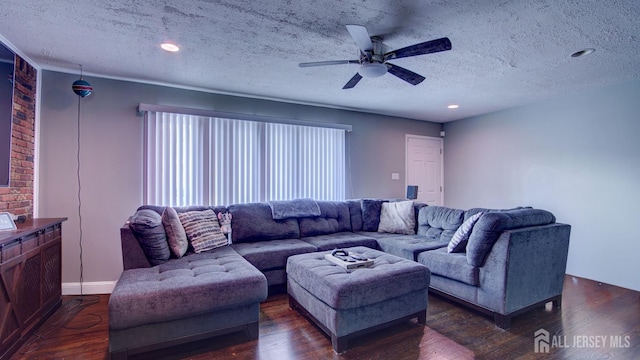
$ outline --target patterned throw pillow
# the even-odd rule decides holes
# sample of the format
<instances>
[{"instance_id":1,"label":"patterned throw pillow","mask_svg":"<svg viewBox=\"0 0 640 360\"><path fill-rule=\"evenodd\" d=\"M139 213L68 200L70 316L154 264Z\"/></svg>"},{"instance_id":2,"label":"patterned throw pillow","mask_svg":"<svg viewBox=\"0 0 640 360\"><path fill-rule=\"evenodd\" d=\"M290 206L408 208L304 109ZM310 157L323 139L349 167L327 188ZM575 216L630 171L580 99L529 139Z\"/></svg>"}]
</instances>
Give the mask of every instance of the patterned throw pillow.
<instances>
[{"instance_id":1,"label":"patterned throw pillow","mask_svg":"<svg viewBox=\"0 0 640 360\"><path fill-rule=\"evenodd\" d=\"M180 258L187 252L189 243L185 231L181 222L175 209L171 207L166 207L162 214L162 222L165 229L170 250L175 257Z\"/></svg>"},{"instance_id":2,"label":"patterned throw pillow","mask_svg":"<svg viewBox=\"0 0 640 360\"><path fill-rule=\"evenodd\" d=\"M468 218L465 222L464 221L456 231L450 241L447 248L448 253L458 252L462 252L465 248L473 228L475 224L482 215L484 213L480 212Z\"/></svg>"},{"instance_id":3,"label":"patterned throw pillow","mask_svg":"<svg viewBox=\"0 0 640 360\"><path fill-rule=\"evenodd\" d=\"M387 202L382 204L379 227L377 232L394 233L411 235L415 234L415 216L413 204L413 201L402 201L398 202Z\"/></svg>"},{"instance_id":4,"label":"patterned throw pillow","mask_svg":"<svg viewBox=\"0 0 640 360\"><path fill-rule=\"evenodd\" d=\"M227 239L221 231L218 220L213 210L209 210L202 211L190 211L182 213L178 213L179 218L185 231L188 240L196 253L198 253L227 245L228 243Z\"/></svg>"}]
</instances>

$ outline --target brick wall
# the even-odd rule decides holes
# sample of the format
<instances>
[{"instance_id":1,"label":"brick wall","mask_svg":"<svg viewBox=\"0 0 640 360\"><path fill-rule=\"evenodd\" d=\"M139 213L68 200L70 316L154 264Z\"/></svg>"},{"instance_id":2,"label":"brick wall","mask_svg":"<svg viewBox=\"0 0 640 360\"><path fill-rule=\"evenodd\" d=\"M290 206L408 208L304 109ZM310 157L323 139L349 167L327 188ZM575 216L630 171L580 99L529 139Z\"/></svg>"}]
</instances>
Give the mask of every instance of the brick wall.
<instances>
[{"instance_id":1,"label":"brick wall","mask_svg":"<svg viewBox=\"0 0 640 360\"><path fill-rule=\"evenodd\" d=\"M6 188L0 188L0 211L7 211L19 215L33 216L34 180L34 157L35 139L34 135L35 121L36 77L36 70L22 58L16 55L14 90L13 113L10 182L10 186Z\"/></svg>"}]
</instances>

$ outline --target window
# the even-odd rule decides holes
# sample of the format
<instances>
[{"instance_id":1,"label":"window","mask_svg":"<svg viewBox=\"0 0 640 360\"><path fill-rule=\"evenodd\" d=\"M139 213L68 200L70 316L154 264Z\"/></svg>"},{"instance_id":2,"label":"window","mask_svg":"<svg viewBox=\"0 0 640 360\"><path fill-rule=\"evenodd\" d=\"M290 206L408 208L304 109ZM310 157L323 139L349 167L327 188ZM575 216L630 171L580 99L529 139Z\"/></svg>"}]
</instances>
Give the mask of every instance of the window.
<instances>
[{"instance_id":1,"label":"window","mask_svg":"<svg viewBox=\"0 0 640 360\"><path fill-rule=\"evenodd\" d=\"M145 120L145 203L170 206L217 205L309 197L319 200L341 200L345 198L345 129L340 129L181 114L147 110Z\"/></svg>"}]
</instances>

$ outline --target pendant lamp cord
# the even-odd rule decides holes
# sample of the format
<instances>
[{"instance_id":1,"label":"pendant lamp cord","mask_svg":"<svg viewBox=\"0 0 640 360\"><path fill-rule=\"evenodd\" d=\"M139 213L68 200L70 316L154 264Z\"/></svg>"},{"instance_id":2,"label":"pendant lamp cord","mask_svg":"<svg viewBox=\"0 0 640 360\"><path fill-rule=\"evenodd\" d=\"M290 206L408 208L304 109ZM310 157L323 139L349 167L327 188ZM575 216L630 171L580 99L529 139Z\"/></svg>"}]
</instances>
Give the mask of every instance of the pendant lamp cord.
<instances>
[{"instance_id":1,"label":"pendant lamp cord","mask_svg":"<svg viewBox=\"0 0 640 360\"><path fill-rule=\"evenodd\" d=\"M80 171L80 148L81 144L80 129L81 97L82 96L78 96L77 126L77 171L78 195L77 193L78 201L79 232L79 248L80 252L79 256L80 264L80 276L79 280L80 286L80 296L83 297L83 250L82 241L83 237L82 216L81 184ZM81 68L81 79L82 77L82 66Z\"/></svg>"}]
</instances>

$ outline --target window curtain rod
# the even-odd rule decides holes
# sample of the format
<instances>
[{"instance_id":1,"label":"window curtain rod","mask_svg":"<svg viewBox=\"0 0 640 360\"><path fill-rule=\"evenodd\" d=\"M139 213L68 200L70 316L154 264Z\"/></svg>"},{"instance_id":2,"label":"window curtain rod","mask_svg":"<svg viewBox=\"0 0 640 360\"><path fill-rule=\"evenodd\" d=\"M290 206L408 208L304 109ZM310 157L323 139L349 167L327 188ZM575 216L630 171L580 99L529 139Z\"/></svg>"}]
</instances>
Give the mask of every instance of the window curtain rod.
<instances>
[{"instance_id":1,"label":"window curtain rod","mask_svg":"<svg viewBox=\"0 0 640 360\"><path fill-rule=\"evenodd\" d=\"M164 112L198 116L224 118L260 122L277 123L293 125L307 126L327 128L341 129L348 132L352 131L352 125L309 121L256 115L226 112L214 110L198 109L161 105L139 103L138 108L138 113L143 113L148 111L155 112Z\"/></svg>"}]
</instances>

